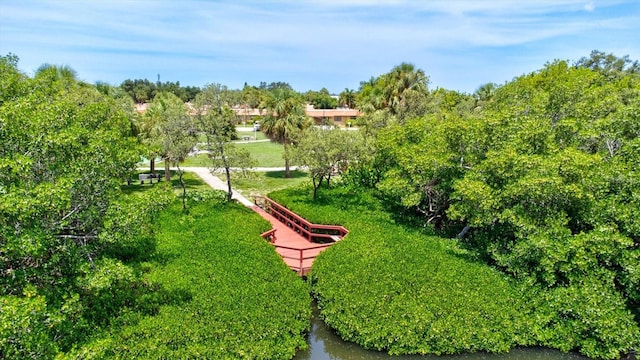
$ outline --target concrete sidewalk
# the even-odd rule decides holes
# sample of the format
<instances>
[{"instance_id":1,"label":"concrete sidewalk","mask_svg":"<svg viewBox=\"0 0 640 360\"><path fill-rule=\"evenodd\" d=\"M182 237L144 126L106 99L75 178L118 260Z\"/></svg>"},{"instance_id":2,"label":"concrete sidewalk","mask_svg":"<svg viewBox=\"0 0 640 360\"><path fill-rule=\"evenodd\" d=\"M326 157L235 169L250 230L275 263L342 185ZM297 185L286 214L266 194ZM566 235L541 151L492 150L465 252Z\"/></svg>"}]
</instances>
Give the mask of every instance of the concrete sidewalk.
<instances>
[{"instance_id":1,"label":"concrete sidewalk","mask_svg":"<svg viewBox=\"0 0 640 360\"><path fill-rule=\"evenodd\" d=\"M195 173L205 182L214 189L221 190L227 192L228 190L227 184L221 180L217 177L211 174L208 168L202 167L181 167L182 170ZM232 198L238 201L242 204L250 208L256 205L243 196L243 195L232 189Z\"/></svg>"}]
</instances>

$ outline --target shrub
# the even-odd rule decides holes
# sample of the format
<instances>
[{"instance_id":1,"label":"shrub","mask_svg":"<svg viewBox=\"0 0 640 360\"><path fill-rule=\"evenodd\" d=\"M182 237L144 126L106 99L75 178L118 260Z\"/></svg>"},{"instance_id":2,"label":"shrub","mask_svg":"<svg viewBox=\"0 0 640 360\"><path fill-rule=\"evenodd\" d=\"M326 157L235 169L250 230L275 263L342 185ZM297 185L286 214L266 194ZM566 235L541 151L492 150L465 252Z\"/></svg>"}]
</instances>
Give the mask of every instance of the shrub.
<instances>
[{"instance_id":1,"label":"shrub","mask_svg":"<svg viewBox=\"0 0 640 360\"><path fill-rule=\"evenodd\" d=\"M175 202L159 216L158 242L157 251L147 268L146 280L162 288L159 310L155 315L131 313L118 319L111 328L110 341L106 342L97 339L77 353L93 353L92 346L98 344L109 347L102 352L107 358L220 358L241 357L261 359L287 359L293 357L297 349L306 346L305 335L308 330L311 312L308 286L287 267L269 244L258 235L270 228L268 223L251 211L239 205L212 200L200 201L190 206L188 214L183 212L179 203ZM156 302L157 298L149 297L147 301Z\"/></svg>"},{"instance_id":2,"label":"shrub","mask_svg":"<svg viewBox=\"0 0 640 360\"><path fill-rule=\"evenodd\" d=\"M369 349L384 350L392 354L448 354L477 351L504 352L515 346L530 344L530 339L524 330L521 309L525 304L506 276L485 265L468 259L467 254L456 246L455 242L425 235L419 231L396 224L389 215L383 211L379 202L366 192L350 193L342 188L325 193L325 197L314 203L297 191L284 191L271 194L273 198L286 204L312 221L324 223L340 223L351 230L347 238L322 253L316 260L310 276L322 317L343 339L355 342Z\"/></svg>"},{"instance_id":3,"label":"shrub","mask_svg":"<svg viewBox=\"0 0 640 360\"><path fill-rule=\"evenodd\" d=\"M174 196L169 186L163 183L155 186L151 190L141 193L136 193L118 198L109 208L104 219L104 227L99 236L99 245L101 252L105 255L123 260L141 260L153 253L156 245L153 230L153 221Z\"/></svg>"},{"instance_id":4,"label":"shrub","mask_svg":"<svg viewBox=\"0 0 640 360\"><path fill-rule=\"evenodd\" d=\"M0 358L7 359L52 358L57 352L57 346L51 338L47 328L48 316L44 296L28 296L24 297L12 296L0 296Z\"/></svg>"},{"instance_id":5,"label":"shrub","mask_svg":"<svg viewBox=\"0 0 640 360\"><path fill-rule=\"evenodd\" d=\"M614 359L640 346L640 332L636 321L626 306L624 296L614 289L616 278L606 271L597 276L576 278L565 286L540 287L534 278L514 279L477 260L474 256L461 249L456 241L429 236L425 229L398 224L394 219L369 192L336 188L326 192L316 201L312 201L307 190L286 190L269 194L274 199L311 221L321 223L339 223L351 230L347 237L321 254L315 261L310 277L322 318L344 339L355 342L369 349L384 350L392 354L446 354L477 351L504 352L516 346L547 346L566 351L578 350L591 358ZM600 252L601 259L607 254Z\"/></svg>"}]
</instances>

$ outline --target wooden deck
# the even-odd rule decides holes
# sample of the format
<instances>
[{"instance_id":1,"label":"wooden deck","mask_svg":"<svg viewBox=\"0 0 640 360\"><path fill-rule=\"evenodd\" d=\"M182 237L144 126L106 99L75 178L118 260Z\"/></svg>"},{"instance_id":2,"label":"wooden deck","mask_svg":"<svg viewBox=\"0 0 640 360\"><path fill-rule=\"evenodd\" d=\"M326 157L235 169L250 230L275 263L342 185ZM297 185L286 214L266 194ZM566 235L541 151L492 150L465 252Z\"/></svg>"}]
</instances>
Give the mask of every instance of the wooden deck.
<instances>
[{"instance_id":1,"label":"wooden deck","mask_svg":"<svg viewBox=\"0 0 640 360\"><path fill-rule=\"evenodd\" d=\"M310 270L316 256L336 242L341 240L349 231L341 226L334 226L313 224L267 197L257 197L255 201L256 205L252 209L272 224L273 229L262 234L264 238L269 239L286 264L301 276L305 276Z\"/></svg>"}]
</instances>

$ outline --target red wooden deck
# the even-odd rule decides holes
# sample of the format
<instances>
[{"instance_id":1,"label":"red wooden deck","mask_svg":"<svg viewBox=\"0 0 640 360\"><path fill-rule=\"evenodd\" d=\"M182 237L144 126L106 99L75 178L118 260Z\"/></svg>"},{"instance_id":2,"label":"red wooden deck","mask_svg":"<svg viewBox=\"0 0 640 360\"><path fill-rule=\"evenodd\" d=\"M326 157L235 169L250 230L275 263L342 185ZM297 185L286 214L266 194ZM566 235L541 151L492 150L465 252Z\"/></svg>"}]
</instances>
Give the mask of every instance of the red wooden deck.
<instances>
[{"instance_id":1,"label":"red wooden deck","mask_svg":"<svg viewBox=\"0 0 640 360\"><path fill-rule=\"evenodd\" d=\"M301 276L307 275L316 256L337 241L341 240L349 231L341 226L330 226L313 224L268 198L264 197L259 197L255 199L256 205L252 209L272 224L273 229L261 235L269 239L286 264ZM330 242L324 244L311 242L323 240Z\"/></svg>"}]
</instances>

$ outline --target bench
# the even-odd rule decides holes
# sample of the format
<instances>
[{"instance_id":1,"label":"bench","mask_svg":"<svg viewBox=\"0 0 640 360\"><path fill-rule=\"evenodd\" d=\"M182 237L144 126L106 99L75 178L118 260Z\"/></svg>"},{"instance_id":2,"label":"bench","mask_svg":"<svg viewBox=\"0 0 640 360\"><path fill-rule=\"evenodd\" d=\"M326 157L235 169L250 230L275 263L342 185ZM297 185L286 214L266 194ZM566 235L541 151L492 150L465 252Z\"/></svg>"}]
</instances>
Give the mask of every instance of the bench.
<instances>
[{"instance_id":1,"label":"bench","mask_svg":"<svg viewBox=\"0 0 640 360\"><path fill-rule=\"evenodd\" d=\"M153 179L157 179L157 182L159 182L161 178L160 174L140 174L138 175L138 179L142 185L143 184L145 180L149 180L149 184L153 184Z\"/></svg>"}]
</instances>

